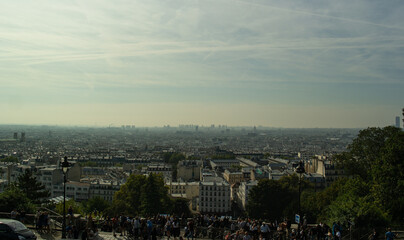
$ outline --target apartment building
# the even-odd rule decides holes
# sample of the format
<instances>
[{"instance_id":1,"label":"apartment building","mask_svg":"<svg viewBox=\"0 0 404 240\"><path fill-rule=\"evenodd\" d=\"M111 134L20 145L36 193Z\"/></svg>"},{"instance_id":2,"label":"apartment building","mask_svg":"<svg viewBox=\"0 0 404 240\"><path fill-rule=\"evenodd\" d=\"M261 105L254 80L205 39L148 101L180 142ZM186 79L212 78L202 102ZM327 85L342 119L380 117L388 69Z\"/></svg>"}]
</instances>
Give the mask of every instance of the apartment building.
<instances>
[{"instance_id":1,"label":"apartment building","mask_svg":"<svg viewBox=\"0 0 404 240\"><path fill-rule=\"evenodd\" d=\"M230 190L230 184L224 181L212 181L208 182L199 182L199 211L202 213L226 213L231 211Z\"/></svg>"},{"instance_id":2,"label":"apartment building","mask_svg":"<svg viewBox=\"0 0 404 240\"><path fill-rule=\"evenodd\" d=\"M257 186L258 182L259 181L249 181L247 182L241 182L239 186L238 191L236 195L236 200L238 204L241 209L245 210L246 206L248 202L248 198L249 192L254 186Z\"/></svg>"}]
</instances>

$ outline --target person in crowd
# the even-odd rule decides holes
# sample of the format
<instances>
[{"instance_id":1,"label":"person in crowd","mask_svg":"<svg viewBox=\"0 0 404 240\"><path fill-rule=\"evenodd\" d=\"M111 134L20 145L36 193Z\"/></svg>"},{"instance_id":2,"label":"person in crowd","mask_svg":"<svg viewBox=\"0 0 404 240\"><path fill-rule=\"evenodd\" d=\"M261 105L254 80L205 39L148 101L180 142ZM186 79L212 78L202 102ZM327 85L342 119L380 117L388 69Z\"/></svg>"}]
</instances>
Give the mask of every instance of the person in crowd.
<instances>
[{"instance_id":1,"label":"person in crowd","mask_svg":"<svg viewBox=\"0 0 404 240\"><path fill-rule=\"evenodd\" d=\"M391 228L388 228L386 233L385 234L385 239L388 240L394 240L396 238L396 234L394 234L391 230Z\"/></svg>"},{"instance_id":2,"label":"person in crowd","mask_svg":"<svg viewBox=\"0 0 404 240\"><path fill-rule=\"evenodd\" d=\"M374 227L372 234L367 238L370 240L377 240L379 238L379 234Z\"/></svg>"},{"instance_id":3,"label":"person in crowd","mask_svg":"<svg viewBox=\"0 0 404 240\"><path fill-rule=\"evenodd\" d=\"M13 219L15 219L16 221L18 214L18 213L16 209L13 209L10 214L10 218Z\"/></svg>"}]
</instances>

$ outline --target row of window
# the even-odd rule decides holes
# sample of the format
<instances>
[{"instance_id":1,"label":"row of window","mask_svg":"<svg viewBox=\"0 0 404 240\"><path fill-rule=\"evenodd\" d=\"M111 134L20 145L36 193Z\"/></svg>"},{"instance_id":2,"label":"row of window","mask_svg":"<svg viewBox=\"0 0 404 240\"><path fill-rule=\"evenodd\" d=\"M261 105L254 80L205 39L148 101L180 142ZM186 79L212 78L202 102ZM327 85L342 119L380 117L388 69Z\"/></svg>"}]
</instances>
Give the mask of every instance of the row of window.
<instances>
[{"instance_id":1,"label":"row of window","mask_svg":"<svg viewBox=\"0 0 404 240\"><path fill-rule=\"evenodd\" d=\"M175 194L181 193L185 193L185 191L181 191L173 190L172 193Z\"/></svg>"},{"instance_id":2,"label":"row of window","mask_svg":"<svg viewBox=\"0 0 404 240\"><path fill-rule=\"evenodd\" d=\"M203 201L208 201L213 202L220 201L218 202L223 201L229 201L229 197L227 198L215 198L209 197L211 198L205 197L201 197L200 200Z\"/></svg>"},{"instance_id":3,"label":"row of window","mask_svg":"<svg viewBox=\"0 0 404 240\"><path fill-rule=\"evenodd\" d=\"M213 191L211 190L221 191L225 191L229 189L228 186L200 186L200 189L202 190L206 190Z\"/></svg>"},{"instance_id":4,"label":"row of window","mask_svg":"<svg viewBox=\"0 0 404 240\"><path fill-rule=\"evenodd\" d=\"M228 206L228 205L224 203L223 204L219 204L213 203L215 204L209 203L210 204L201 202L200 205L202 207L212 207L210 208L214 207L214 208L218 207L221 208L219 207L227 208Z\"/></svg>"},{"instance_id":5,"label":"row of window","mask_svg":"<svg viewBox=\"0 0 404 240\"><path fill-rule=\"evenodd\" d=\"M214 192L200 192L201 197L202 196L206 195L207 196L228 196L230 195L228 191L224 192L216 192L218 193Z\"/></svg>"}]
</instances>

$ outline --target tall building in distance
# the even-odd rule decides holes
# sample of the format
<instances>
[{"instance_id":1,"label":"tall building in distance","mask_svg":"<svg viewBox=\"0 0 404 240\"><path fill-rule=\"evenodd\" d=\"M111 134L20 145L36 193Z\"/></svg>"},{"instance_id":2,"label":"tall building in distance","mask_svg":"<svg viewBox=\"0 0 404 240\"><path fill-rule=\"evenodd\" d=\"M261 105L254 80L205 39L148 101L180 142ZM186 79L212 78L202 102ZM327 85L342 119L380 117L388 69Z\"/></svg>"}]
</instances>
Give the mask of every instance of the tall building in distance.
<instances>
[{"instance_id":1,"label":"tall building in distance","mask_svg":"<svg viewBox=\"0 0 404 240\"><path fill-rule=\"evenodd\" d=\"M404 126L404 109L403 107L402 111L403 119L402 117L403 124L403 128Z\"/></svg>"},{"instance_id":2,"label":"tall building in distance","mask_svg":"<svg viewBox=\"0 0 404 240\"><path fill-rule=\"evenodd\" d=\"M14 135L13 137L16 141L18 138L18 133L16 132L14 132Z\"/></svg>"},{"instance_id":3,"label":"tall building in distance","mask_svg":"<svg viewBox=\"0 0 404 240\"><path fill-rule=\"evenodd\" d=\"M400 128L400 117L398 116L396 116L395 127Z\"/></svg>"},{"instance_id":4,"label":"tall building in distance","mask_svg":"<svg viewBox=\"0 0 404 240\"><path fill-rule=\"evenodd\" d=\"M21 132L21 137L20 141L23 142L25 142L26 138L25 136L25 132Z\"/></svg>"}]
</instances>

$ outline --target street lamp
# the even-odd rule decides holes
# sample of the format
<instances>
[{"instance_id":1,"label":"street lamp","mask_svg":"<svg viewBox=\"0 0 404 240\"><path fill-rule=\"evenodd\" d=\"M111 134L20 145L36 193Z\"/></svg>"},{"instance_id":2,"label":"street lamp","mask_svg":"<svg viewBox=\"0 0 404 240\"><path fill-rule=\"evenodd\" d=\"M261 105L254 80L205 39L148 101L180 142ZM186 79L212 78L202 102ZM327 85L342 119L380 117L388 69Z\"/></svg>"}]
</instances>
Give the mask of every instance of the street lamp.
<instances>
[{"instance_id":1,"label":"street lamp","mask_svg":"<svg viewBox=\"0 0 404 240\"><path fill-rule=\"evenodd\" d=\"M64 160L61 164L62 171L64 176L63 193L63 214L62 233L62 239L65 239L66 237L66 199L66 187L67 177L67 173L69 169L69 164L66 156L65 155Z\"/></svg>"},{"instance_id":2,"label":"street lamp","mask_svg":"<svg viewBox=\"0 0 404 240\"><path fill-rule=\"evenodd\" d=\"M300 236L300 232L301 218L300 219L301 211L301 182L302 174L306 173L305 172L304 165L302 161L299 161L298 167L297 165L295 172L299 174L299 181L298 198L298 213L299 217L298 230L298 236Z\"/></svg>"}]
</instances>

